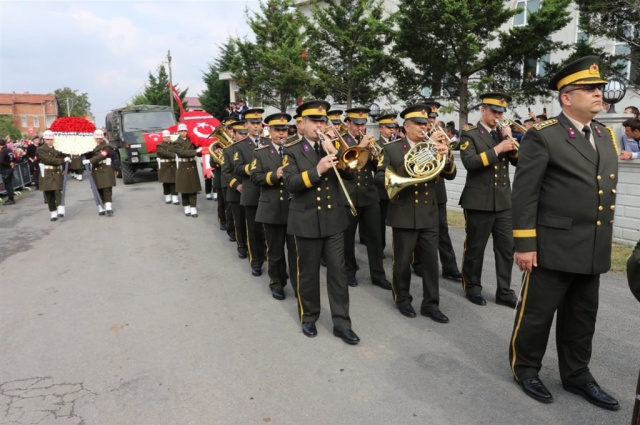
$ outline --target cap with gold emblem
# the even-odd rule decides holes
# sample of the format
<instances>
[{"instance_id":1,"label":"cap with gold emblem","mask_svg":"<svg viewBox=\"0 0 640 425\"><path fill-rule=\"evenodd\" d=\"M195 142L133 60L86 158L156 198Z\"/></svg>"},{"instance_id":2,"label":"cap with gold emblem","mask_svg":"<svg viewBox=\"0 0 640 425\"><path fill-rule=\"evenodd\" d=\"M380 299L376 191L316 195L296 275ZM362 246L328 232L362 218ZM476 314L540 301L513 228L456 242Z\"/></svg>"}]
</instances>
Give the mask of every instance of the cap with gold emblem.
<instances>
[{"instance_id":1,"label":"cap with gold emblem","mask_svg":"<svg viewBox=\"0 0 640 425\"><path fill-rule=\"evenodd\" d=\"M256 123L257 122L262 122L262 114L264 113L264 109L260 108L253 108L246 110L243 115L244 120L248 122Z\"/></svg>"},{"instance_id":2,"label":"cap with gold emblem","mask_svg":"<svg viewBox=\"0 0 640 425\"><path fill-rule=\"evenodd\" d=\"M397 115L395 114L384 114L386 115L379 116L377 119L378 125L383 126L391 128L397 128L398 126L396 119Z\"/></svg>"},{"instance_id":3,"label":"cap with gold emblem","mask_svg":"<svg viewBox=\"0 0 640 425\"><path fill-rule=\"evenodd\" d=\"M265 122L270 128L278 130L288 130L289 126L289 122L291 119L291 115L284 113L277 113L270 115L266 119L265 117Z\"/></svg>"},{"instance_id":4,"label":"cap with gold emblem","mask_svg":"<svg viewBox=\"0 0 640 425\"><path fill-rule=\"evenodd\" d=\"M246 126L246 121L242 120L234 121L231 127L235 132L242 133L246 133L248 132L248 128Z\"/></svg>"},{"instance_id":5,"label":"cap with gold emblem","mask_svg":"<svg viewBox=\"0 0 640 425\"><path fill-rule=\"evenodd\" d=\"M366 124L368 119L368 113L370 112L370 108L359 107L355 108L351 108L346 110L346 115L345 121L350 121L354 124L360 124L358 125Z\"/></svg>"},{"instance_id":6,"label":"cap with gold emblem","mask_svg":"<svg viewBox=\"0 0 640 425\"><path fill-rule=\"evenodd\" d=\"M406 121L407 120L413 121L419 123L428 123L428 114L430 111L429 105L423 103L419 104L412 105L406 108L400 113L400 117Z\"/></svg>"},{"instance_id":7,"label":"cap with gold emblem","mask_svg":"<svg viewBox=\"0 0 640 425\"><path fill-rule=\"evenodd\" d=\"M231 129L233 128L233 124L237 121L229 117L229 119L225 120L224 123L225 127Z\"/></svg>"},{"instance_id":8,"label":"cap with gold emblem","mask_svg":"<svg viewBox=\"0 0 640 425\"><path fill-rule=\"evenodd\" d=\"M296 113L293 117L293 119L297 122L295 123L300 122L302 121L302 116L300 116L300 115Z\"/></svg>"},{"instance_id":9,"label":"cap with gold emblem","mask_svg":"<svg viewBox=\"0 0 640 425\"><path fill-rule=\"evenodd\" d=\"M306 102L301 105L296 109L296 113L302 118L306 118L317 121L327 121L327 112L330 108L330 103L326 101L322 100L311 100Z\"/></svg>"},{"instance_id":10,"label":"cap with gold emblem","mask_svg":"<svg viewBox=\"0 0 640 425\"><path fill-rule=\"evenodd\" d=\"M342 110L331 110L327 112L328 118L334 125L337 125L341 123L341 116L343 112Z\"/></svg>"},{"instance_id":11,"label":"cap with gold emblem","mask_svg":"<svg viewBox=\"0 0 640 425\"><path fill-rule=\"evenodd\" d=\"M424 103L429 106L428 115L431 118L435 118L439 116L438 111L441 106L440 102L434 101L428 101Z\"/></svg>"},{"instance_id":12,"label":"cap with gold emblem","mask_svg":"<svg viewBox=\"0 0 640 425\"><path fill-rule=\"evenodd\" d=\"M600 58L597 56L587 56L570 63L561 68L551 79L549 83L548 88L552 90L560 90L564 87L570 84L585 85L603 85L608 82L601 77L600 70Z\"/></svg>"},{"instance_id":13,"label":"cap with gold emblem","mask_svg":"<svg viewBox=\"0 0 640 425\"><path fill-rule=\"evenodd\" d=\"M489 92L480 95L479 97L481 98L482 104L497 112L505 112L509 101L511 101L512 97L504 93L498 92Z\"/></svg>"}]
</instances>

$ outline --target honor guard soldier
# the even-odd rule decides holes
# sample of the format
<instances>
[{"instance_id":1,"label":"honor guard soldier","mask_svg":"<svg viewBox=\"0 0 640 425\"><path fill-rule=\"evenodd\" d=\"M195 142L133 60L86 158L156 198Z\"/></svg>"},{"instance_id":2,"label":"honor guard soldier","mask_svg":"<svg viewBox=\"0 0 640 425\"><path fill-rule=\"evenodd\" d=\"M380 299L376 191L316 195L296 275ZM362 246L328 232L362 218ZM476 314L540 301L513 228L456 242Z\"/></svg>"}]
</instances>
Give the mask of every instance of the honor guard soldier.
<instances>
[{"instance_id":1,"label":"honor guard soldier","mask_svg":"<svg viewBox=\"0 0 640 425\"><path fill-rule=\"evenodd\" d=\"M342 200L340 185L340 178L353 179L353 174L347 171L340 171L336 174L335 162L339 153L327 137L323 142L320 138L326 124L327 114L330 104L322 100L313 100L300 105L296 111L303 121L303 138L285 146L283 163L284 171L283 178L286 188L291 194L287 227L287 232L294 236L296 245L298 286L298 305L303 334L308 337L314 337L318 334L315 324L320 314L320 257L323 251L326 255L327 263L327 289L333 324L333 334L349 344L356 344L360 341L358 337L351 329L351 320L349 316L349 293L344 265L344 232L348 225L348 220Z\"/></svg>"},{"instance_id":2,"label":"honor guard soldier","mask_svg":"<svg viewBox=\"0 0 640 425\"><path fill-rule=\"evenodd\" d=\"M104 205L104 209L100 204L98 207L99 211L99 215L105 215L112 216L114 213L112 206L112 188L116 186L116 179L114 170L111 164L111 156L113 152L113 148L104 140L104 133L98 129L94 131L94 138L96 142L96 147L89 153L84 155L86 159L82 160L83 165L91 164L91 173L100 197Z\"/></svg>"},{"instance_id":3,"label":"honor guard soldier","mask_svg":"<svg viewBox=\"0 0 640 425\"><path fill-rule=\"evenodd\" d=\"M380 138L377 141L378 145L383 148L388 143L395 140L397 136L398 123L396 122L397 114L387 114L378 117L377 120L379 127ZM387 192L382 186L376 184L376 186L380 200L380 224L382 240L382 250L384 251L386 244L386 221L388 209L389 199Z\"/></svg>"},{"instance_id":4,"label":"honor guard soldier","mask_svg":"<svg viewBox=\"0 0 640 425\"><path fill-rule=\"evenodd\" d=\"M406 187L396 194L390 197L387 225L392 227L393 247L393 267L392 288L394 301L401 314L412 319L417 314L411 304L413 298L410 293L411 269L412 258L417 248L422 266L422 283L424 296L420 310L421 314L439 323L448 323L450 319L440 311L439 300L438 257L438 232L439 222L434 180L440 178L453 179L457 173L450 149L445 144L439 143L433 148L437 150L437 158L444 162L440 175L415 178L415 183ZM406 178L410 177L405 166L406 155L410 152L414 153L420 146L413 148L426 137L429 107L425 103L410 106L401 112L400 116L404 119L405 137L386 145L379 163L375 178L378 185L384 186L386 172L388 168L399 176ZM426 146L422 149L432 149Z\"/></svg>"},{"instance_id":5,"label":"honor guard soldier","mask_svg":"<svg viewBox=\"0 0 640 425\"><path fill-rule=\"evenodd\" d=\"M526 394L539 401L549 403L554 399L539 377L552 323L556 319L556 341L561 382L564 389L581 396L594 405L610 410L619 410L620 404L600 387L589 370L598 307L600 275L610 270L613 227L618 173L617 147L613 130L592 119L601 112L604 85L608 82L600 76L600 57L588 56L565 65L549 81L549 89L558 91L562 112L555 118L537 123L526 133L520 146L520 159L515 173L513 189L513 216L516 264L524 273L521 300L517 308L509 351L511 368L514 378Z\"/></svg>"},{"instance_id":6,"label":"honor guard soldier","mask_svg":"<svg viewBox=\"0 0 640 425\"><path fill-rule=\"evenodd\" d=\"M513 263L513 238L511 188L509 173L509 164L516 166L518 162L518 153L515 141L511 137L509 128L500 126L497 121L502 118L511 97L503 93L486 93L481 95L481 118L477 125L463 132L460 141L460 154L462 162L467 171L466 181L459 203L464 210L466 235L462 271L463 286L467 299L477 305L486 305L486 301L482 293L481 279L485 249L490 235L493 235L493 248L495 256L497 285L495 296L496 303L512 308L516 307L516 296L510 287Z\"/></svg>"},{"instance_id":7,"label":"honor guard soldier","mask_svg":"<svg viewBox=\"0 0 640 425\"><path fill-rule=\"evenodd\" d=\"M283 288L286 284L288 275L291 276L293 289L295 294L296 260L294 237L287 234L287 227L289 200L289 194L283 182L283 168L282 163L284 152L284 145L287 135L290 115L283 113L277 113L269 116L264 120L269 125L270 143L255 150L255 158L251 167L251 180L254 186L261 188L259 201L255 221L264 225L266 247L267 269L270 280L270 288L273 298L280 300L286 299ZM288 254L285 258L285 245ZM287 276L287 262L289 272Z\"/></svg>"},{"instance_id":8,"label":"honor guard soldier","mask_svg":"<svg viewBox=\"0 0 640 425\"><path fill-rule=\"evenodd\" d=\"M47 129L43 134L44 144L37 149L37 155L40 160L40 168L41 172L39 185L44 194L44 196L49 208L51 221L56 221L58 217L64 217L66 207L57 205L57 201L61 198L60 193L63 188L63 174L62 165L66 162L71 162L71 158L58 151L53 147L54 137L54 133Z\"/></svg>"},{"instance_id":9,"label":"honor guard soldier","mask_svg":"<svg viewBox=\"0 0 640 425\"><path fill-rule=\"evenodd\" d=\"M349 226L344 236L345 244L345 265L349 286L357 286L356 272L358 268L355 256L355 237L358 225L366 236L369 271L372 284L387 290L391 290L391 283L387 280L383 264L382 236L379 225L380 221L380 199L374 183L374 175L378 161L378 157L368 150L369 159L360 170L355 170L355 179L344 182L350 197L357 211L357 217L347 212L349 220ZM344 134L343 139L349 147L359 146L364 149L371 149L370 145L374 140L373 135L365 135L369 108L352 108L345 111L347 115L345 119L348 131Z\"/></svg>"},{"instance_id":10,"label":"honor guard soldier","mask_svg":"<svg viewBox=\"0 0 640 425\"><path fill-rule=\"evenodd\" d=\"M255 186L250 180L250 168L254 158L254 150L264 144L271 142L261 138L263 108L252 108L245 111L244 115L248 131L248 137L236 143L232 164L233 173L243 187L240 196L240 205L244 208L248 250L252 276L262 276L262 268L265 258L265 243L263 226L256 223L255 219L260 195L260 187Z\"/></svg>"},{"instance_id":11,"label":"honor guard soldier","mask_svg":"<svg viewBox=\"0 0 640 425\"><path fill-rule=\"evenodd\" d=\"M157 155L159 163L158 175L158 179L162 184L166 204L170 204L179 205L178 195L176 189L176 175L177 171L176 166L176 154L173 148L174 145L171 139L171 134L167 129L162 132L163 141L157 145Z\"/></svg>"},{"instance_id":12,"label":"honor guard soldier","mask_svg":"<svg viewBox=\"0 0 640 425\"><path fill-rule=\"evenodd\" d=\"M235 143L223 149L224 164L222 170L225 181L228 181L227 194L226 202L229 202L229 209L233 218L235 233L233 238L237 243L238 257L244 259L248 257L247 238L245 215L244 207L240 206L241 193L243 190L243 184L233 175L233 159L235 155L238 143L247 138L248 131L245 120L234 121L232 126L233 130L233 136Z\"/></svg>"},{"instance_id":13,"label":"honor guard soldier","mask_svg":"<svg viewBox=\"0 0 640 425\"><path fill-rule=\"evenodd\" d=\"M179 137L174 143L173 149L177 157L176 187L176 191L181 193L182 201L185 216L198 217L197 208L197 194L202 188L195 158L201 155L202 148L192 144L187 135L188 130L186 124L179 124L178 129Z\"/></svg>"}]
</instances>

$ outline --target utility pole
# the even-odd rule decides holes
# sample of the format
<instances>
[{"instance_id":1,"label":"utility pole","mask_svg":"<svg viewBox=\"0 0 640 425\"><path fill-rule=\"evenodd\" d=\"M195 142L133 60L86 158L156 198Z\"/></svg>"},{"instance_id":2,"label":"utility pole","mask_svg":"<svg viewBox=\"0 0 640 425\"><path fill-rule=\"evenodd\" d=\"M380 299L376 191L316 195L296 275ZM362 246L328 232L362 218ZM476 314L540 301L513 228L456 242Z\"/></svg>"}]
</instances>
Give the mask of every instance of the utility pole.
<instances>
[{"instance_id":1,"label":"utility pole","mask_svg":"<svg viewBox=\"0 0 640 425\"><path fill-rule=\"evenodd\" d=\"M69 118L70 114L70 98L66 98L67 110L68 115L67 115Z\"/></svg>"},{"instance_id":2,"label":"utility pole","mask_svg":"<svg viewBox=\"0 0 640 425\"><path fill-rule=\"evenodd\" d=\"M171 59L170 50L168 50L167 57L168 62L169 78L169 82L172 87L172 76ZM172 112L174 110L173 93L172 93L170 88L168 88L170 96L169 95L171 108Z\"/></svg>"}]
</instances>

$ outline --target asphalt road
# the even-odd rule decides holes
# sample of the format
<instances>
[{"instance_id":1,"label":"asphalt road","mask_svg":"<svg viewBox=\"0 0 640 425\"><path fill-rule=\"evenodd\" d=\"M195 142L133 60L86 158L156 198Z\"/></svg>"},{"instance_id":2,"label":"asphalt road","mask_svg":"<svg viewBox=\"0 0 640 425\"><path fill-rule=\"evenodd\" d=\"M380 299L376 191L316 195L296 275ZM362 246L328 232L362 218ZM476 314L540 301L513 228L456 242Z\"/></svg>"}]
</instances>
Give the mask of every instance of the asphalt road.
<instances>
[{"instance_id":1,"label":"asphalt road","mask_svg":"<svg viewBox=\"0 0 640 425\"><path fill-rule=\"evenodd\" d=\"M15 206L0 207L0 424L130 425L175 424L629 424L640 362L639 306L630 294L622 275L608 274L602 278L599 316L591 368L602 387L618 398L623 408L616 413L600 409L561 389L553 334L541 375L556 400L546 406L525 396L511 378L507 350L515 312L494 303L495 277L491 246L487 250L484 273L487 307L474 306L464 298L460 283L441 280L441 309L452 321L444 326L423 317L407 319L395 310L390 292L372 286L367 273L365 246L358 245L360 287L350 289L352 326L363 342L351 347L332 335L326 293L316 339L308 339L301 333L291 288L286 287L287 300L277 301L270 296L267 276L252 277L248 262L237 257L235 247L217 227L214 203L199 195L199 219L184 217L181 207L164 204L160 184L144 173L133 186L123 186L120 179L114 191L115 217L98 217L88 182L69 181L66 218L51 223L40 192L27 193ZM464 237L462 229L450 229L459 259ZM421 292L417 276L413 280L414 307L419 307ZM390 277L391 257L388 247L385 265ZM513 286L519 291L519 273L514 273Z\"/></svg>"}]
</instances>

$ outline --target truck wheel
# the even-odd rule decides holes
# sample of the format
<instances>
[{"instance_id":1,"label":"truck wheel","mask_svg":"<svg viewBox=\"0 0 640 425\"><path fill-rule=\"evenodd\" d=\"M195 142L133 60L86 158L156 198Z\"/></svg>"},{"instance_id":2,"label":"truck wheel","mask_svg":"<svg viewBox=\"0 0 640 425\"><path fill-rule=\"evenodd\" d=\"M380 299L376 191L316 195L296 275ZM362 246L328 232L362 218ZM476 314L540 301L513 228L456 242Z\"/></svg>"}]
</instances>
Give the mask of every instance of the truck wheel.
<instances>
[{"instance_id":1,"label":"truck wheel","mask_svg":"<svg viewBox=\"0 0 640 425\"><path fill-rule=\"evenodd\" d=\"M125 162L121 162L121 172L123 183L126 185L133 184L134 182L134 171L131 167L129 163Z\"/></svg>"}]
</instances>

